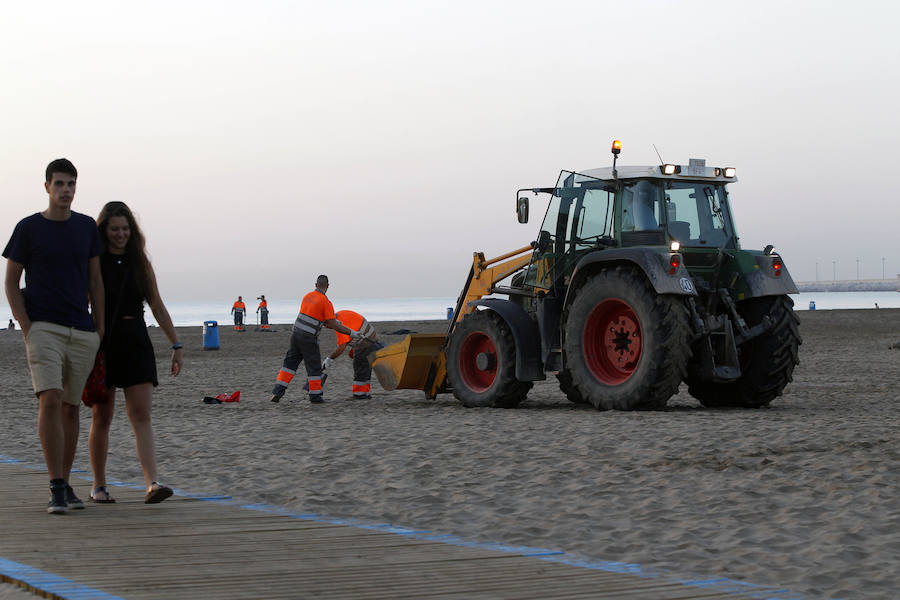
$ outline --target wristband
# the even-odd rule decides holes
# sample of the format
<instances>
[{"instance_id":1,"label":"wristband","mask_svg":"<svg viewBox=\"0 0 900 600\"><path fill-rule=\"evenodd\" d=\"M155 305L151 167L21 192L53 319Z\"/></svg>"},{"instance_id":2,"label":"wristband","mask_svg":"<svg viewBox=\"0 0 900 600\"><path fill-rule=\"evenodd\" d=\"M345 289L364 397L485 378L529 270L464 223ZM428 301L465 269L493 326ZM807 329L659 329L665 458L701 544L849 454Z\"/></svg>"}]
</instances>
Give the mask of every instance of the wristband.
<instances>
[{"instance_id":1,"label":"wristband","mask_svg":"<svg viewBox=\"0 0 900 600\"><path fill-rule=\"evenodd\" d=\"M175 342L171 347L172 350L178 350L183 348L183 344L180 342Z\"/></svg>"}]
</instances>

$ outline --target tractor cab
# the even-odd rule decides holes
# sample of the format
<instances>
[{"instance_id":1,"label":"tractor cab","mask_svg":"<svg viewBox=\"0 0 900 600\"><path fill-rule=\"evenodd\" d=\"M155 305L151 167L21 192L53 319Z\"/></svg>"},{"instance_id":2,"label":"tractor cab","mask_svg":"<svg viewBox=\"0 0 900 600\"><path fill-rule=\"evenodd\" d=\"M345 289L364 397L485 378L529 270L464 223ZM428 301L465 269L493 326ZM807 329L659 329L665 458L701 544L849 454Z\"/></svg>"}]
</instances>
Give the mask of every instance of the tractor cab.
<instances>
[{"instance_id":1,"label":"tractor cab","mask_svg":"<svg viewBox=\"0 0 900 600\"><path fill-rule=\"evenodd\" d=\"M548 291L565 287L565 276L570 274L580 256L597 248L619 245L615 235L615 184L573 172L563 171L555 187L536 189L532 192L550 194L550 200L542 225L534 245L535 249L532 261L525 274L523 284L528 287Z\"/></svg>"},{"instance_id":2,"label":"tractor cab","mask_svg":"<svg viewBox=\"0 0 900 600\"><path fill-rule=\"evenodd\" d=\"M562 171L554 188L533 188L528 192L550 194L550 201L535 243L534 256L522 282L526 286L551 292L556 288L566 289L568 278L585 253L617 247L656 246L669 250L675 241L683 254L696 250L738 249L738 241L728 202L727 182L736 181L733 169L705 167L704 161L692 159L688 166L672 165L605 168L580 172ZM518 206L527 208L527 196L522 196L520 191Z\"/></svg>"}]
</instances>

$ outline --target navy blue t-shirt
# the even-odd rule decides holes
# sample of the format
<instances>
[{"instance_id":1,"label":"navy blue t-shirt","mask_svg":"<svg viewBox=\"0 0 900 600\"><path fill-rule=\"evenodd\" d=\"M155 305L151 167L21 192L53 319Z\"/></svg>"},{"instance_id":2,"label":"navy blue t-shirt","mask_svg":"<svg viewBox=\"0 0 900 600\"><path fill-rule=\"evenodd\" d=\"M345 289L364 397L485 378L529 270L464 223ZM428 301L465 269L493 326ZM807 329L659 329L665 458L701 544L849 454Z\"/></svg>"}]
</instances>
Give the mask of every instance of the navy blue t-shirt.
<instances>
[{"instance_id":1,"label":"navy blue t-shirt","mask_svg":"<svg viewBox=\"0 0 900 600\"><path fill-rule=\"evenodd\" d=\"M2 256L24 265L26 313L31 321L46 321L86 331L95 331L95 326L88 310L89 292L89 258L101 255L102 247L97 226L92 217L71 211L71 217L64 221L51 220L38 213L22 219L16 226Z\"/></svg>"}]
</instances>

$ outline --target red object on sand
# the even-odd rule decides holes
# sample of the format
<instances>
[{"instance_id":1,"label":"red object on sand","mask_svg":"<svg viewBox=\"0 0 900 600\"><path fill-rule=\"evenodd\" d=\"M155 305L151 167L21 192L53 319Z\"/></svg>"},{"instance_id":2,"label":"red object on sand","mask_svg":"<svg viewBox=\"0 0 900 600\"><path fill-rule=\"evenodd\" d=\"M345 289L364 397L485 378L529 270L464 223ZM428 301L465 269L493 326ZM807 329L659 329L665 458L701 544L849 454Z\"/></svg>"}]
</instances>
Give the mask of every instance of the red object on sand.
<instances>
[{"instance_id":1,"label":"red object on sand","mask_svg":"<svg viewBox=\"0 0 900 600\"><path fill-rule=\"evenodd\" d=\"M217 399L223 402L239 402L241 391L236 391L231 394L220 394L216 396L216 400Z\"/></svg>"}]
</instances>

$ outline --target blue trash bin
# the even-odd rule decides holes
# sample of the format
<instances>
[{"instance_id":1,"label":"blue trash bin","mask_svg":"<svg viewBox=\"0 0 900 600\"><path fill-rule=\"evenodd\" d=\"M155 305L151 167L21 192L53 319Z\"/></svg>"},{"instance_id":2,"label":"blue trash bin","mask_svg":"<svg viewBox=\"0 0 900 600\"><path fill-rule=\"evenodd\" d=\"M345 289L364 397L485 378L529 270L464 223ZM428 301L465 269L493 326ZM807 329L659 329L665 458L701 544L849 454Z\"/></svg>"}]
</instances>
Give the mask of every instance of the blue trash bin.
<instances>
[{"instance_id":1,"label":"blue trash bin","mask_svg":"<svg viewBox=\"0 0 900 600\"><path fill-rule=\"evenodd\" d=\"M816 310L816 305L815 301L810 301L809 304L809 310Z\"/></svg>"},{"instance_id":2,"label":"blue trash bin","mask_svg":"<svg viewBox=\"0 0 900 600\"><path fill-rule=\"evenodd\" d=\"M203 350L219 350L219 338L217 322L215 321L205 321L203 325Z\"/></svg>"},{"instance_id":3,"label":"blue trash bin","mask_svg":"<svg viewBox=\"0 0 900 600\"><path fill-rule=\"evenodd\" d=\"M448 307L447 310L447 320L452 320L454 311L454 308L450 307Z\"/></svg>"}]
</instances>

